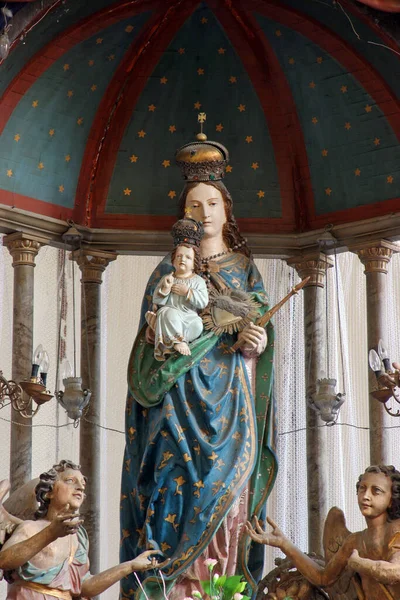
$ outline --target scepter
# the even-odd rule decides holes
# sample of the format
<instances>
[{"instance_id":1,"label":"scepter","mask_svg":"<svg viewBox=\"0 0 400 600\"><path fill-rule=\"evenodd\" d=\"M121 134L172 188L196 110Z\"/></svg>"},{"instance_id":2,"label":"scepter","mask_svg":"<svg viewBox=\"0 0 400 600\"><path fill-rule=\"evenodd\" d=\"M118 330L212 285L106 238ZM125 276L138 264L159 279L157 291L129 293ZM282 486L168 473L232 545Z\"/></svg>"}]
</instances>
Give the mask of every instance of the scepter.
<instances>
[{"instance_id":1,"label":"scepter","mask_svg":"<svg viewBox=\"0 0 400 600\"><path fill-rule=\"evenodd\" d=\"M292 296L296 294L307 284L310 279L310 275L302 280L295 286L292 289L285 297L258 319L256 320L255 324L262 327L266 327L272 317ZM233 353L241 347L245 342L241 340L239 340L230 348L230 352Z\"/></svg>"}]
</instances>

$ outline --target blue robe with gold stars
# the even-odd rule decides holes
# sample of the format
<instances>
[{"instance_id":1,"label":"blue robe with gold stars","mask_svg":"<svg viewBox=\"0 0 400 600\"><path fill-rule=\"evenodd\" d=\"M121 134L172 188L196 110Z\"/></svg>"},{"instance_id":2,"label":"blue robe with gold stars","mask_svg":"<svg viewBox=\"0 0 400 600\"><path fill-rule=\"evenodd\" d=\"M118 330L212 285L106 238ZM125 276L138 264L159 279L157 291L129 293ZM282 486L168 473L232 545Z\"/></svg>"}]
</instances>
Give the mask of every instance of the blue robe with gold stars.
<instances>
[{"instance_id":1,"label":"blue robe with gold stars","mask_svg":"<svg viewBox=\"0 0 400 600\"><path fill-rule=\"evenodd\" d=\"M175 353L161 363L154 360L154 347L146 343L144 314L151 306L154 289L162 276L173 271L168 255L154 271L148 283L142 307L142 323L131 354L128 370L128 393L126 411L126 446L122 475L121 506L121 561L132 559L146 549L157 549L169 561L162 570L167 584L183 573L207 546L224 518L246 485L250 486L249 515L260 514L275 480L277 467L274 451L274 404L272 396L273 328L268 324L268 346L257 362L255 398L252 393L241 351L231 354L228 349L236 342L237 334L218 336L209 330L191 344L191 357ZM226 287L246 290L261 305L260 314L267 310L267 299L259 272L251 260L240 253L232 253L212 263L211 281L217 288ZM250 549L250 541L244 533L241 544L238 570L254 588L256 573L263 566L260 554ZM147 572L144 586L150 598L155 599L163 597L160 581ZM131 576L122 580L122 598L133 597L136 587L135 577ZM140 588L136 597L141 598Z\"/></svg>"}]
</instances>

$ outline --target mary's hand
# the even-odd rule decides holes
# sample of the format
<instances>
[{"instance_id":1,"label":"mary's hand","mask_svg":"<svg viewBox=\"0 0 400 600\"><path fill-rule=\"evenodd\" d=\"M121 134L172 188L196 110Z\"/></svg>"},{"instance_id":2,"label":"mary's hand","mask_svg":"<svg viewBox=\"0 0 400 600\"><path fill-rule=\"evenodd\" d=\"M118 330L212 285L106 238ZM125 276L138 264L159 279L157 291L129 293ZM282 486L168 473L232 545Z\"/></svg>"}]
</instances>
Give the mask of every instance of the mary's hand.
<instances>
[{"instance_id":1,"label":"mary's hand","mask_svg":"<svg viewBox=\"0 0 400 600\"><path fill-rule=\"evenodd\" d=\"M267 337L266 330L262 327L258 326L251 322L249 325L244 328L242 332L238 336L238 340L241 344L242 353L250 357L255 356L259 356L264 351L267 344Z\"/></svg>"}]
</instances>

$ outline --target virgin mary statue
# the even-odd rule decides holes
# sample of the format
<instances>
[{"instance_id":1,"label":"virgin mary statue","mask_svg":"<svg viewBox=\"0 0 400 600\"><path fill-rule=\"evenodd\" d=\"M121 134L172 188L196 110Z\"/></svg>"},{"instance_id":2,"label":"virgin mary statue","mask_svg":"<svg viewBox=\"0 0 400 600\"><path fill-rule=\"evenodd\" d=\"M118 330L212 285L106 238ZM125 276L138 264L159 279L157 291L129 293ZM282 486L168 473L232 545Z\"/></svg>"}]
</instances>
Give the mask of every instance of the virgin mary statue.
<instances>
[{"instance_id":1,"label":"virgin mary statue","mask_svg":"<svg viewBox=\"0 0 400 600\"><path fill-rule=\"evenodd\" d=\"M168 598L180 600L201 589L199 581L209 576L203 562L207 558L217 559L219 574L243 574L253 591L262 572L263 557L251 543L242 524L248 519L261 514L275 479L277 468L274 451L274 405L272 394L273 329L270 323L266 330L249 321L238 334L240 307L246 297L260 317L269 307L261 277L252 259L245 240L240 234L232 212L232 198L222 181L229 158L227 149L219 143L208 141L204 134L198 134L196 141L182 147L175 157L183 173L185 185L180 197L180 218L186 215L204 224L204 236L201 242L202 275L206 280L211 299L223 294L232 302L236 298L239 310L211 307L201 336L190 344L191 355L171 354L161 363L155 360L152 335L143 315L150 309L154 290L161 277L173 271L169 254L163 259L150 277L143 299L140 328L134 343L128 366L128 392L126 410L126 447L122 472L121 515L121 561L132 559L146 549L158 549L162 558L161 571L147 577L138 588L134 577L126 578L122 585L122 598L145 599L144 591L153 600L164 598L163 583L168 591ZM239 350L230 352L237 339L242 343Z\"/></svg>"}]
</instances>

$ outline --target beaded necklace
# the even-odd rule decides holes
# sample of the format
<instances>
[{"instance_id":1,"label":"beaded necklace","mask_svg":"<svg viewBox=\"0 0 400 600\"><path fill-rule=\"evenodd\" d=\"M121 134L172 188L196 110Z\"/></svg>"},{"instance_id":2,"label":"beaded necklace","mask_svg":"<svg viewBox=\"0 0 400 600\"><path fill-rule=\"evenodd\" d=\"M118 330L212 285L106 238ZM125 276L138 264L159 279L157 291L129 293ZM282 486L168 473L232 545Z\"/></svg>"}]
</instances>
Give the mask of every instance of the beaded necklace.
<instances>
[{"instance_id":1,"label":"beaded necklace","mask_svg":"<svg viewBox=\"0 0 400 600\"><path fill-rule=\"evenodd\" d=\"M219 258L227 255L238 250L242 246L246 244L246 240L242 240L239 244L235 244L232 248L229 249L211 256L205 257L201 259L203 275L208 281L209 284L211 276L209 270L209 262Z\"/></svg>"}]
</instances>

